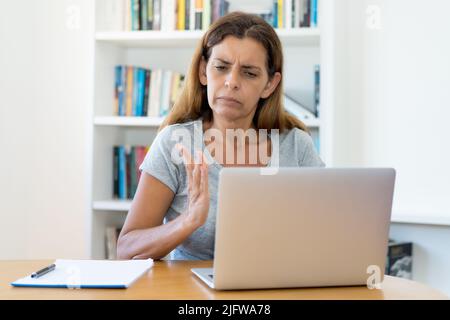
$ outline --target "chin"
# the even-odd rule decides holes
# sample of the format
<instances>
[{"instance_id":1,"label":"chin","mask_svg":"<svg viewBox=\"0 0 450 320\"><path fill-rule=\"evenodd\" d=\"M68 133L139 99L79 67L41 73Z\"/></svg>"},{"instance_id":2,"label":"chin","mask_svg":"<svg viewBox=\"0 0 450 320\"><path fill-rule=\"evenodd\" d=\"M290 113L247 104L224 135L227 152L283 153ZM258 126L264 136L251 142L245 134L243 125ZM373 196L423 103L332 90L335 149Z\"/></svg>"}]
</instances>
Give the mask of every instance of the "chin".
<instances>
[{"instance_id":1,"label":"chin","mask_svg":"<svg viewBox=\"0 0 450 320\"><path fill-rule=\"evenodd\" d=\"M245 116L242 112L242 110L237 110L232 108L224 107L218 107L220 108L215 108L213 111L214 115L218 116L225 119L229 121L233 121L241 119L245 117Z\"/></svg>"}]
</instances>

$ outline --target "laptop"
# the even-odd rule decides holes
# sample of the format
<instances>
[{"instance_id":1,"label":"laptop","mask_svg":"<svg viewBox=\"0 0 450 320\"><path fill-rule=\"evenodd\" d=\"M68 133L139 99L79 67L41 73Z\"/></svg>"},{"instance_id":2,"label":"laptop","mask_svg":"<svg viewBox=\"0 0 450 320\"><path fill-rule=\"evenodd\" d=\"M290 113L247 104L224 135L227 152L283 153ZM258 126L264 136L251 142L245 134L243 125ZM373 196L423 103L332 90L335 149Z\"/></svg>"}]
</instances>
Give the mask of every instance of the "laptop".
<instances>
[{"instance_id":1,"label":"laptop","mask_svg":"<svg viewBox=\"0 0 450 320\"><path fill-rule=\"evenodd\" d=\"M388 244L389 229L395 180L395 170L391 168L279 168L275 175L262 175L260 168L223 168L220 173L219 180L215 243L215 254L213 268L194 268L190 270L211 288L223 290L367 285L368 279L378 270L379 284L383 280Z\"/></svg>"}]
</instances>

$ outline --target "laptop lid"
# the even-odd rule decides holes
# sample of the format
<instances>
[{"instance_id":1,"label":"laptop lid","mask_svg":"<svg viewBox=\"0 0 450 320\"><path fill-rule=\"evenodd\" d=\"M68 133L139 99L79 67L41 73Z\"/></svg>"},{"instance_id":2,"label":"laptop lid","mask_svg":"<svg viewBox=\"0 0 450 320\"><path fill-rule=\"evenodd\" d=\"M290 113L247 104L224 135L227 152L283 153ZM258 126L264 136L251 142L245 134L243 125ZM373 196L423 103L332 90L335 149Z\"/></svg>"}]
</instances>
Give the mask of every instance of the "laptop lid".
<instances>
[{"instance_id":1,"label":"laptop lid","mask_svg":"<svg viewBox=\"0 0 450 320\"><path fill-rule=\"evenodd\" d=\"M220 172L214 263L214 284L216 289L235 289L334 286L365 285L369 276L368 270L379 270L382 282L386 256L395 177L395 170L390 168L280 168L275 175L262 175L259 168L225 168Z\"/></svg>"}]
</instances>

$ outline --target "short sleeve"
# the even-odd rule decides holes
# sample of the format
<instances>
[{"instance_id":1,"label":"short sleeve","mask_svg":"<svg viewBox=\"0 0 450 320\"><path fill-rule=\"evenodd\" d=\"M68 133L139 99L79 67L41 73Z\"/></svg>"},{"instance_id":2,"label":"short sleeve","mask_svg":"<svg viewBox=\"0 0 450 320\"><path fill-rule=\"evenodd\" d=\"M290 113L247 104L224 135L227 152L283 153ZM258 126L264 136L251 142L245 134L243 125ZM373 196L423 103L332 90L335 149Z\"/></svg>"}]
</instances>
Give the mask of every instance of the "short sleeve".
<instances>
[{"instance_id":1,"label":"short sleeve","mask_svg":"<svg viewBox=\"0 0 450 320\"><path fill-rule=\"evenodd\" d=\"M299 164L300 167L325 167L325 163L322 160L317 152L312 139L311 136L306 133L302 132L304 133L301 136L301 142L303 146L303 153L300 157L301 160Z\"/></svg>"},{"instance_id":2,"label":"short sleeve","mask_svg":"<svg viewBox=\"0 0 450 320\"><path fill-rule=\"evenodd\" d=\"M174 143L171 139L169 127L166 127L158 133L150 147L142 163L139 168L142 172L146 172L162 182L176 194L179 185L178 178L178 168L171 158L171 148Z\"/></svg>"}]
</instances>

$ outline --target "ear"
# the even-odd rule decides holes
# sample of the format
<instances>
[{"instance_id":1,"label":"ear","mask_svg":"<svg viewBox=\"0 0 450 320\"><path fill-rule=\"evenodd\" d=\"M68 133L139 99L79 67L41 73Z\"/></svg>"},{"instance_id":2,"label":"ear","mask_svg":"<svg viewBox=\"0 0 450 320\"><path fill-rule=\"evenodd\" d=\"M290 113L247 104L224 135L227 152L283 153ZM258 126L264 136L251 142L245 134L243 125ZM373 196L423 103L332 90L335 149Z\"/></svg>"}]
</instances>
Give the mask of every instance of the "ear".
<instances>
[{"instance_id":1,"label":"ear","mask_svg":"<svg viewBox=\"0 0 450 320\"><path fill-rule=\"evenodd\" d=\"M276 72L272 78L268 81L262 93L261 94L261 98L268 98L274 91L278 85L281 80L281 74L280 72Z\"/></svg>"},{"instance_id":2,"label":"ear","mask_svg":"<svg viewBox=\"0 0 450 320\"><path fill-rule=\"evenodd\" d=\"M199 74L199 79L202 85L206 86L207 85L206 68L206 64L207 66L206 60L202 57L199 65L198 76Z\"/></svg>"}]
</instances>

